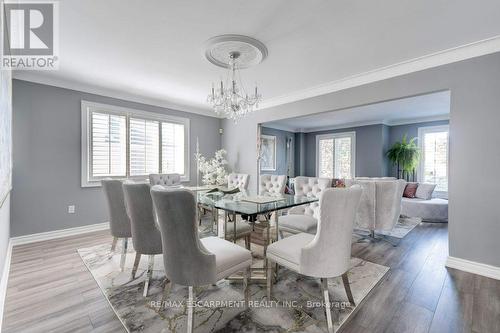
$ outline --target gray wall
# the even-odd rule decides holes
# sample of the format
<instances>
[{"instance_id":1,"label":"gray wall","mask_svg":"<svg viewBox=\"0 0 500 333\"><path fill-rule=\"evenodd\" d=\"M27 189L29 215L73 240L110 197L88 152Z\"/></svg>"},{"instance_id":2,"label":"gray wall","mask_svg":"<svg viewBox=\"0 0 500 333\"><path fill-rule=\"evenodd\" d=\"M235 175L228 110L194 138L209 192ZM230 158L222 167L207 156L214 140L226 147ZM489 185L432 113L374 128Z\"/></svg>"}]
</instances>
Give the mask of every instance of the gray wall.
<instances>
[{"instance_id":1,"label":"gray wall","mask_svg":"<svg viewBox=\"0 0 500 333\"><path fill-rule=\"evenodd\" d=\"M290 160L290 176L294 177L294 166L295 137L294 133L282 130L274 129L275 128L262 127L261 134L268 135L276 136L276 171L261 171L261 174L287 175L288 164L287 157L287 152L286 145L287 139L291 139L290 156L288 157Z\"/></svg>"},{"instance_id":2,"label":"gray wall","mask_svg":"<svg viewBox=\"0 0 500 333\"><path fill-rule=\"evenodd\" d=\"M305 133L305 176L316 176L316 139L317 135L326 134L348 132L356 132L356 151L355 176L376 177L384 176L387 163L384 154L383 124L365 126Z\"/></svg>"},{"instance_id":3,"label":"gray wall","mask_svg":"<svg viewBox=\"0 0 500 333\"><path fill-rule=\"evenodd\" d=\"M500 267L500 243L497 236L500 232L500 206L497 198L498 181L496 175L500 169L500 152L498 148L500 133L497 128L500 123L500 53L488 55L392 78L255 112L236 124L231 121L223 121L224 133L222 146L228 150L229 162L233 165L237 163L240 171L251 174L250 188L256 188L256 144L257 124L297 116L358 106L387 100L445 90L451 90L450 136L452 140L450 145L449 214L449 252L451 256ZM470 178L474 177L474 186L470 185Z\"/></svg>"},{"instance_id":4,"label":"gray wall","mask_svg":"<svg viewBox=\"0 0 500 333\"><path fill-rule=\"evenodd\" d=\"M414 137L418 137L418 127L434 126L445 125L449 124L449 120L441 120L443 121L421 122L423 123L408 124L395 126L391 126L389 130L389 136L388 147L385 151L396 142L401 141L404 135L407 134L409 139ZM389 176L397 176L397 167L389 163Z\"/></svg>"},{"instance_id":5,"label":"gray wall","mask_svg":"<svg viewBox=\"0 0 500 333\"><path fill-rule=\"evenodd\" d=\"M100 223L109 220L101 188L81 188L81 99L91 101L190 118L190 154L194 155L197 135L199 137L200 151L204 154L213 155L214 151L220 148L220 119L146 105L65 89L22 81L13 80L13 190L11 200L11 228L12 236L17 236ZM191 182L196 182L195 160L191 157ZM71 204L76 205L76 214L68 214L66 207Z\"/></svg>"}]
</instances>

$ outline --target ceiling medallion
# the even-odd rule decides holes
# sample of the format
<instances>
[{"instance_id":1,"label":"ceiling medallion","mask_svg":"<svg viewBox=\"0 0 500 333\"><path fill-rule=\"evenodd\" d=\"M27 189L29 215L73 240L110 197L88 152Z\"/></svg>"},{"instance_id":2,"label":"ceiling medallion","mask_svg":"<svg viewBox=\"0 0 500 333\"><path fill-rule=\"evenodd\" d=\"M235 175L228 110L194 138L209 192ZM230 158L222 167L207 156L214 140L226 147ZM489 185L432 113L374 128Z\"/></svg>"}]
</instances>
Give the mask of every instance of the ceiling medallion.
<instances>
[{"instance_id":1,"label":"ceiling medallion","mask_svg":"<svg viewBox=\"0 0 500 333\"><path fill-rule=\"evenodd\" d=\"M223 35L210 38L205 45L205 57L213 64L220 67L228 69L225 83L222 79L216 87L213 82L211 91L207 98L207 102L211 105L217 115L236 121L242 117L258 108L258 104L262 99L262 95L259 93L257 85L251 94L248 94L241 81L241 76L240 69L244 69L258 64L266 58L268 53L266 46L259 41L248 36L236 35Z\"/></svg>"}]
</instances>

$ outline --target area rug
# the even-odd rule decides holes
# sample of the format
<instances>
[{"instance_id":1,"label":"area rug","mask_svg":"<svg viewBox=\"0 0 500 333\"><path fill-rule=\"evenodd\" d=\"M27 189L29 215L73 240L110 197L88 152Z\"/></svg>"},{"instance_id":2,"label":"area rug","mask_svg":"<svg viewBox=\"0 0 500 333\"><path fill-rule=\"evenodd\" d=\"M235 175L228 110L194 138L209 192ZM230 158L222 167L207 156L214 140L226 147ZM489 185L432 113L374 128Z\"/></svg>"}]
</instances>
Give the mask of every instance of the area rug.
<instances>
[{"instance_id":1,"label":"area rug","mask_svg":"<svg viewBox=\"0 0 500 333\"><path fill-rule=\"evenodd\" d=\"M195 315L195 332L326 332L326 320L321 296L319 280L302 276L281 267L277 282L273 287L273 299L268 303L265 298L266 290L264 285L254 283L250 284L250 307L244 311L242 284L236 281L222 280L215 285L195 289L196 300ZM88 248L81 248L78 252L108 301L128 332L144 332L148 333L169 332L185 332L187 316L187 288L175 284L168 298L163 299L163 288L165 283L162 259L161 255L155 256L154 274L147 298L142 296L146 266L146 258L142 260L135 280L130 277L135 253L133 249L129 249L124 272L119 271L120 254L116 254L109 259L110 243ZM340 278L329 281L329 289L332 303L338 314L335 331L339 330L359 308L368 294L382 279L390 268L352 257L349 277L356 306L352 306L348 301ZM262 247L253 245L252 250L256 265L262 264Z\"/></svg>"}]
</instances>

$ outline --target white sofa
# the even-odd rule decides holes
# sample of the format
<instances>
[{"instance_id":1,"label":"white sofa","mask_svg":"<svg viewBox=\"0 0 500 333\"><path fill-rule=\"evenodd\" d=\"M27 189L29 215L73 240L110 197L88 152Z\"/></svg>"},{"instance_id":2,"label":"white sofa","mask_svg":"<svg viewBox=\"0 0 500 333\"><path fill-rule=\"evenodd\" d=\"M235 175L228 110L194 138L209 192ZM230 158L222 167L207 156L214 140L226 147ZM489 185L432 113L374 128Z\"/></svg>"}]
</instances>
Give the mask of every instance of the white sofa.
<instances>
[{"instance_id":1,"label":"white sofa","mask_svg":"<svg viewBox=\"0 0 500 333\"><path fill-rule=\"evenodd\" d=\"M427 222L448 222L448 200L439 198L432 198L428 200L419 198L409 198L403 197L402 204L401 215L408 217L418 217Z\"/></svg>"}]
</instances>

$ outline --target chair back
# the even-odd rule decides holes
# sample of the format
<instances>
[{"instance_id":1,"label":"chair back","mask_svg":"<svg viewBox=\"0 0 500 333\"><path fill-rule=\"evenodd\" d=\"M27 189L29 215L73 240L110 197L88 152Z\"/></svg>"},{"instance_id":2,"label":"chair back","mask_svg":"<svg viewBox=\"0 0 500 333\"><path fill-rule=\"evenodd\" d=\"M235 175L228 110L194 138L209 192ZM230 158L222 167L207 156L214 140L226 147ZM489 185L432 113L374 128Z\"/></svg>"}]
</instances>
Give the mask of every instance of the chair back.
<instances>
[{"instance_id":1,"label":"chair back","mask_svg":"<svg viewBox=\"0 0 500 333\"><path fill-rule=\"evenodd\" d=\"M285 187L287 179L285 175L274 175L266 174L264 175L260 175L259 179L260 183L259 190L259 195L272 195L283 194L285 191Z\"/></svg>"},{"instance_id":2,"label":"chair back","mask_svg":"<svg viewBox=\"0 0 500 333\"><path fill-rule=\"evenodd\" d=\"M352 235L357 208L359 203L362 191L361 186L353 186L349 188L328 188L323 191L320 198L320 214L318 222L317 232L313 241L301 250L299 273L309 276L324 278L340 276L350 268L351 250Z\"/></svg>"},{"instance_id":3,"label":"chair back","mask_svg":"<svg viewBox=\"0 0 500 333\"><path fill-rule=\"evenodd\" d=\"M195 195L191 191L184 189L170 189L160 186L154 186L151 190L154 206L157 213L159 226L162 240L164 265L167 277L174 283L186 286L199 286L211 284L216 282L216 257L205 248L199 239L197 225L197 211Z\"/></svg>"},{"instance_id":4,"label":"chair back","mask_svg":"<svg viewBox=\"0 0 500 333\"><path fill-rule=\"evenodd\" d=\"M109 219L111 235L114 237L125 238L131 237L131 226L125 205L124 197L121 180L109 179L101 181L102 186L105 196L109 214Z\"/></svg>"},{"instance_id":5,"label":"chair back","mask_svg":"<svg viewBox=\"0 0 500 333\"><path fill-rule=\"evenodd\" d=\"M151 174L149 175L150 185L152 186L157 185L168 186L172 186L181 185L180 174L175 173L172 173L170 174Z\"/></svg>"},{"instance_id":6,"label":"chair back","mask_svg":"<svg viewBox=\"0 0 500 333\"><path fill-rule=\"evenodd\" d=\"M227 178L228 188L238 188L241 190L246 190L248 186L249 176L248 174L230 173Z\"/></svg>"},{"instance_id":7,"label":"chair back","mask_svg":"<svg viewBox=\"0 0 500 333\"><path fill-rule=\"evenodd\" d=\"M295 196L299 196L312 197L319 198L324 190L331 187L332 179L328 178L306 177L300 176L295 178L295 184L294 186ZM303 214L306 215L312 216L317 219L319 218L319 202L314 202L307 205L298 206L303 208Z\"/></svg>"},{"instance_id":8,"label":"chair back","mask_svg":"<svg viewBox=\"0 0 500 333\"><path fill-rule=\"evenodd\" d=\"M123 190L127 211L131 224L132 239L134 248L138 253L146 255L153 255L162 253L161 234L155 223L154 216L153 207L149 184L143 183L129 183L131 184L123 183Z\"/></svg>"},{"instance_id":9,"label":"chair back","mask_svg":"<svg viewBox=\"0 0 500 333\"><path fill-rule=\"evenodd\" d=\"M402 200L403 193L407 182L401 178L397 180L384 180L376 182L376 207L375 211L376 215L376 225L375 229L378 231L383 230L392 230L396 224L398 222L401 210Z\"/></svg>"}]
</instances>

